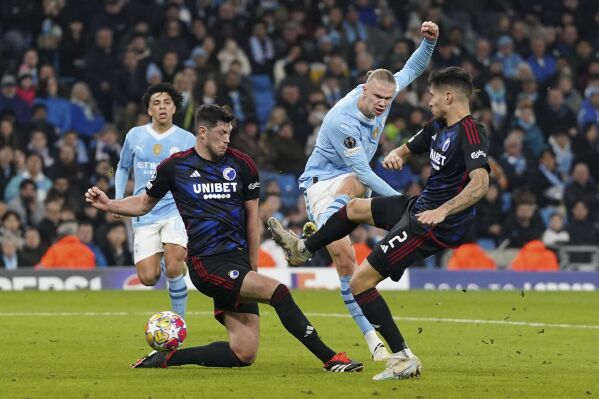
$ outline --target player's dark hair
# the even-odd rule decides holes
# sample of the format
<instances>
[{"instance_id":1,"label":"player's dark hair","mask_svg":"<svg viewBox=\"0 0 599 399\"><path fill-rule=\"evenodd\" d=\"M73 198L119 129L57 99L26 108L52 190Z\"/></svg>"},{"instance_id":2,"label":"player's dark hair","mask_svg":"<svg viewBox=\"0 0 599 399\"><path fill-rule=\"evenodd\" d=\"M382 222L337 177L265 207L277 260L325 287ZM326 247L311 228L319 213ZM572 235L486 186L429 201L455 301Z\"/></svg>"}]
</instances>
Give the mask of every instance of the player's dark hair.
<instances>
[{"instance_id":1,"label":"player's dark hair","mask_svg":"<svg viewBox=\"0 0 599 399\"><path fill-rule=\"evenodd\" d=\"M472 79L469 73L462 68L453 66L437 70L432 72L429 78L429 82L430 86L440 87L445 86L455 88L461 91L469 98L473 90L473 86Z\"/></svg>"},{"instance_id":2,"label":"player's dark hair","mask_svg":"<svg viewBox=\"0 0 599 399\"><path fill-rule=\"evenodd\" d=\"M142 103L146 111L149 107L150 100L152 96L157 93L167 93L171 98L177 110L180 110L183 100L182 94L169 83L160 83L149 86L148 88L142 97Z\"/></svg>"},{"instance_id":3,"label":"player's dark hair","mask_svg":"<svg viewBox=\"0 0 599 399\"><path fill-rule=\"evenodd\" d=\"M210 129L216 126L220 122L227 124L234 122L235 118L233 114L228 106L222 106L214 104L203 104L198 107L195 114L195 131L197 132L199 126L203 125Z\"/></svg>"}]
</instances>

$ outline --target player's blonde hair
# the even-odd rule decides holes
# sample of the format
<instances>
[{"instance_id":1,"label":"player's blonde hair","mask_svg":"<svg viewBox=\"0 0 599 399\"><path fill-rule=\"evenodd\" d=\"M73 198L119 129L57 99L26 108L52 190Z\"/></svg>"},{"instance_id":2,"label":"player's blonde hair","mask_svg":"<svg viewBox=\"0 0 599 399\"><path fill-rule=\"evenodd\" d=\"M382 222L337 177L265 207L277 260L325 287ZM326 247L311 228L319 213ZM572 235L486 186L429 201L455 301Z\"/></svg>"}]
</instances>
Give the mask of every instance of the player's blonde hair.
<instances>
[{"instance_id":1,"label":"player's blonde hair","mask_svg":"<svg viewBox=\"0 0 599 399\"><path fill-rule=\"evenodd\" d=\"M380 68L379 69L373 70L367 72L367 77L366 84L372 80L377 80L389 84L396 85L395 79L393 75L389 70Z\"/></svg>"}]
</instances>

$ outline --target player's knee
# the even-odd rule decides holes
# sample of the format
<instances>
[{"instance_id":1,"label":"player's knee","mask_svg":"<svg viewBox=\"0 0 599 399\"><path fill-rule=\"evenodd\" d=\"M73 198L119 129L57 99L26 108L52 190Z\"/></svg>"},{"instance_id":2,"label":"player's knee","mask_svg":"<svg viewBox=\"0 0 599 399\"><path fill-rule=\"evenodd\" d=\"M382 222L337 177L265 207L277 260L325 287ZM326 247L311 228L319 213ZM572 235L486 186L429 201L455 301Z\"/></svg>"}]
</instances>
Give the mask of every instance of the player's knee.
<instances>
[{"instance_id":1,"label":"player's knee","mask_svg":"<svg viewBox=\"0 0 599 399\"><path fill-rule=\"evenodd\" d=\"M238 361L238 366L241 367L249 366L254 363L257 357L257 348L249 347L233 347L232 345L231 349Z\"/></svg>"},{"instance_id":2,"label":"player's knee","mask_svg":"<svg viewBox=\"0 0 599 399\"><path fill-rule=\"evenodd\" d=\"M348 219L352 220L360 218L360 205L361 199L356 198L352 198L349 202L346 207Z\"/></svg>"},{"instance_id":3,"label":"player's knee","mask_svg":"<svg viewBox=\"0 0 599 399\"><path fill-rule=\"evenodd\" d=\"M365 280L358 275L354 274L351 279L349 285L353 296L357 295L365 291L370 288L372 288Z\"/></svg>"},{"instance_id":4,"label":"player's knee","mask_svg":"<svg viewBox=\"0 0 599 399\"><path fill-rule=\"evenodd\" d=\"M171 278L175 278L179 276L183 273L182 261L170 261L172 262L167 262L166 265L165 270L167 277Z\"/></svg>"},{"instance_id":5,"label":"player's knee","mask_svg":"<svg viewBox=\"0 0 599 399\"><path fill-rule=\"evenodd\" d=\"M156 273L152 270L139 270L138 272L138 276L140 280L141 283L146 286L154 286L157 282L160 276L159 273L157 276Z\"/></svg>"}]
</instances>

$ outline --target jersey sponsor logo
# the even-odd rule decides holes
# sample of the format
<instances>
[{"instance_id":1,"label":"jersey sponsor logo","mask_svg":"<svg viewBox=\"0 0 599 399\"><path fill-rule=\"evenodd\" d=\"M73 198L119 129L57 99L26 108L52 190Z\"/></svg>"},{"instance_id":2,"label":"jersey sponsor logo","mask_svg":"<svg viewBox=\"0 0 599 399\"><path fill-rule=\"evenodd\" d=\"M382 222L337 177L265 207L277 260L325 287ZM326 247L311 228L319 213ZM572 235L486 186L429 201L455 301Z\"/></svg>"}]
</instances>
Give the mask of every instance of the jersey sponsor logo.
<instances>
[{"instance_id":1,"label":"jersey sponsor logo","mask_svg":"<svg viewBox=\"0 0 599 399\"><path fill-rule=\"evenodd\" d=\"M225 180L231 181L235 179L236 177L236 173L235 169L231 168L232 167L228 167L223 170L223 176Z\"/></svg>"},{"instance_id":2,"label":"jersey sponsor logo","mask_svg":"<svg viewBox=\"0 0 599 399\"><path fill-rule=\"evenodd\" d=\"M234 280L238 278L240 273L239 272L238 270L231 270L228 272L228 276L232 279Z\"/></svg>"},{"instance_id":3,"label":"jersey sponsor logo","mask_svg":"<svg viewBox=\"0 0 599 399\"><path fill-rule=\"evenodd\" d=\"M483 150L479 150L471 153L471 157L472 159L476 159L482 156L482 157L486 157L487 155Z\"/></svg>"},{"instance_id":4,"label":"jersey sponsor logo","mask_svg":"<svg viewBox=\"0 0 599 399\"><path fill-rule=\"evenodd\" d=\"M360 153L362 151L362 147L361 146L353 148L344 150L344 154L346 157L350 157Z\"/></svg>"},{"instance_id":5,"label":"jersey sponsor logo","mask_svg":"<svg viewBox=\"0 0 599 399\"><path fill-rule=\"evenodd\" d=\"M347 137L344 139L344 143L345 147L351 149L355 147L356 146L356 142L355 138L351 137Z\"/></svg>"},{"instance_id":6,"label":"jersey sponsor logo","mask_svg":"<svg viewBox=\"0 0 599 399\"><path fill-rule=\"evenodd\" d=\"M388 241L388 245L382 244L381 245L381 249L382 249L385 254L389 248L389 247L393 249L397 243L397 245L398 245L403 242L407 239L407 234L405 230L400 233L400 234L395 236Z\"/></svg>"},{"instance_id":7,"label":"jersey sponsor logo","mask_svg":"<svg viewBox=\"0 0 599 399\"><path fill-rule=\"evenodd\" d=\"M447 138L444 142L442 146L442 151L444 152L448 149L451 142L450 138Z\"/></svg>"},{"instance_id":8,"label":"jersey sponsor logo","mask_svg":"<svg viewBox=\"0 0 599 399\"><path fill-rule=\"evenodd\" d=\"M159 163L153 162L138 161L136 165L138 169L150 169L155 170Z\"/></svg>"},{"instance_id":9,"label":"jersey sponsor logo","mask_svg":"<svg viewBox=\"0 0 599 399\"><path fill-rule=\"evenodd\" d=\"M408 142L412 142L417 136L423 132L423 129L422 129L419 131L408 140ZM433 139L434 141L434 138Z\"/></svg>"},{"instance_id":10,"label":"jersey sponsor logo","mask_svg":"<svg viewBox=\"0 0 599 399\"><path fill-rule=\"evenodd\" d=\"M169 155L172 155L173 154L181 151L179 147L175 146L174 146L169 149Z\"/></svg>"},{"instance_id":11,"label":"jersey sponsor logo","mask_svg":"<svg viewBox=\"0 0 599 399\"><path fill-rule=\"evenodd\" d=\"M153 147L153 152L155 155L159 155L162 151L162 144L154 144Z\"/></svg>"},{"instance_id":12,"label":"jersey sponsor logo","mask_svg":"<svg viewBox=\"0 0 599 399\"><path fill-rule=\"evenodd\" d=\"M431 149L430 152L430 158L432 162L432 166L435 170L439 170L441 168L440 167L444 166L447 157L437 152L433 149Z\"/></svg>"},{"instance_id":13,"label":"jersey sponsor logo","mask_svg":"<svg viewBox=\"0 0 599 399\"><path fill-rule=\"evenodd\" d=\"M198 178L202 176L201 175L198 170L195 170L190 176L190 177L194 177Z\"/></svg>"},{"instance_id":14,"label":"jersey sponsor logo","mask_svg":"<svg viewBox=\"0 0 599 399\"><path fill-rule=\"evenodd\" d=\"M194 193L198 194L202 193L206 194L213 193L232 193L236 192L237 188L237 182L227 183L229 182L223 183L217 182L219 183L199 183L193 184Z\"/></svg>"},{"instance_id":15,"label":"jersey sponsor logo","mask_svg":"<svg viewBox=\"0 0 599 399\"><path fill-rule=\"evenodd\" d=\"M152 175L150 179L146 184L146 189L150 190L153 186L153 183L157 176L157 172L154 170Z\"/></svg>"},{"instance_id":16,"label":"jersey sponsor logo","mask_svg":"<svg viewBox=\"0 0 599 399\"><path fill-rule=\"evenodd\" d=\"M248 189L250 190L253 190L260 187L260 182L253 182L255 183L251 183L248 185Z\"/></svg>"}]
</instances>

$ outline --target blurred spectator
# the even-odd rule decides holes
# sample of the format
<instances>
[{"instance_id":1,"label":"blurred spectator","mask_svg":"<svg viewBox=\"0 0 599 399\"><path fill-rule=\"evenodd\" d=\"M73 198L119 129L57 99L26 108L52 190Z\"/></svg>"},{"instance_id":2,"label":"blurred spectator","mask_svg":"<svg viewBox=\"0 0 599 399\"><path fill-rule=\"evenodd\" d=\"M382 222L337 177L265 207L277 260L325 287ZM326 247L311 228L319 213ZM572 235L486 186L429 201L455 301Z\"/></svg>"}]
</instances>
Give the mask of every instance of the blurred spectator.
<instances>
[{"instance_id":1,"label":"blurred spectator","mask_svg":"<svg viewBox=\"0 0 599 399\"><path fill-rule=\"evenodd\" d=\"M113 222L108 226L108 230L106 236L107 242L100 248L106 257L107 266L133 266L133 260L132 255L129 249L126 229L122 222Z\"/></svg>"},{"instance_id":2,"label":"blurred spectator","mask_svg":"<svg viewBox=\"0 0 599 399\"><path fill-rule=\"evenodd\" d=\"M520 54L514 52L513 45L513 41L511 37L507 35L502 35L497 41L497 52L493 58L493 62L501 62L503 75L508 78L513 78L516 74L517 67L524 62Z\"/></svg>"},{"instance_id":3,"label":"blurred spectator","mask_svg":"<svg viewBox=\"0 0 599 399\"><path fill-rule=\"evenodd\" d=\"M0 236L7 235L5 234L16 236L14 237L20 238L22 237L23 229L22 222L19 216L16 212L7 209L2 216L1 221L0 232Z\"/></svg>"},{"instance_id":4,"label":"blurred spectator","mask_svg":"<svg viewBox=\"0 0 599 399\"><path fill-rule=\"evenodd\" d=\"M41 81L39 86L35 103L45 105L47 112L47 119L57 130L59 134L67 131L71 126L71 113L70 109L71 105L68 100L66 100L61 92L57 79L54 77L49 78L49 79Z\"/></svg>"},{"instance_id":5,"label":"blurred spectator","mask_svg":"<svg viewBox=\"0 0 599 399\"><path fill-rule=\"evenodd\" d=\"M499 164L503 169L508 180L509 186L509 190L511 191L526 184L527 180L527 170L532 167L532 162L524 155L523 148L523 140L524 134L522 130L518 129L512 129L508 135L504 142L504 151L499 160Z\"/></svg>"},{"instance_id":6,"label":"blurred spectator","mask_svg":"<svg viewBox=\"0 0 599 399\"><path fill-rule=\"evenodd\" d=\"M140 60L136 52L132 50L127 50L122 57L122 61L114 76L114 99L119 106L125 106L131 103L137 104L142 96L146 85L145 78L145 69L140 64Z\"/></svg>"},{"instance_id":7,"label":"blurred spectator","mask_svg":"<svg viewBox=\"0 0 599 399\"><path fill-rule=\"evenodd\" d=\"M534 157L538 157L543 150L547 147L544 135L538 124L536 123L537 119L535 115L534 110L531 104L527 102L521 102L516 109L514 113L515 118L513 123L515 127L522 129L524 133L523 145L531 152Z\"/></svg>"},{"instance_id":8,"label":"blurred spectator","mask_svg":"<svg viewBox=\"0 0 599 399\"><path fill-rule=\"evenodd\" d=\"M184 60L189 54L189 45L185 39L180 21L171 19L166 21L164 25L164 30L162 34L155 43L153 52L157 58L163 59L166 51L173 51L176 53L179 60Z\"/></svg>"},{"instance_id":9,"label":"blurred spectator","mask_svg":"<svg viewBox=\"0 0 599 399\"><path fill-rule=\"evenodd\" d=\"M554 88L549 89L545 98L539 101L537 113L539 124L546 138L559 131L567 131L570 129L574 129L576 125L576 116L564 102L564 97L561 90Z\"/></svg>"},{"instance_id":10,"label":"blurred spectator","mask_svg":"<svg viewBox=\"0 0 599 399\"><path fill-rule=\"evenodd\" d=\"M111 90L118 67L117 58L113 47L114 39L114 33L111 28L104 26L96 30L94 34L94 45L86 52L84 72L85 81L89 86L93 94L98 105L99 110L105 120L112 120L112 99ZM85 102L86 98L77 98L72 92L72 97L75 97L77 101ZM76 119L74 114L73 118L74 128ZM86 132L80 131L76 128L79 133L89 134ZM91 119L87 114L86 119Z\"/></svg>"},{"instance_id":11,"label":"blurred spectator","mask_svg":"<svg viewBox=\"0 0 599 399\"><path fill-rule=\"evenodd\" d=\"M84 23L78 18L75 17L67 23L69 24L64 31L60 45L59 56L60 69L62 75L71 79L79 80L83 79L83 73L85 62L85 51L86 47L85 42L86 33L84 30Z\"/></svg>"},{"instance_id":12,"label":"blurred spectator","mask_svg":"<svg viewBox=\"0 0 599 399\"><path fill-rule=\"evenodd\" d=\"M95 266L99 267L103 267L107 266L107 261L105 256L98 246L94 243L94 227L90 220L84 220L79 223L77 233L79 240L89 248L94 253L95 257Z\"/></svg>"},{"instance_id":13,"label":"blurred spectator","mask_svg":"<svg viewBox=\"0 0 599 399\"><path fill-rule=\"evenodd\" d=\"M251 62L251 68L254 74L263 74L272 75L275 54L273 42L267 34L266 25L262 22L257 22L253 28L253 33L249 40L249 51Z\"/></svg>"},{"instance_id":14,"label":"blurred spectator","mask_svg":"<svg viewBox=\"0 0 599 399\"><path fill-rule=\"evenodd\" d=\"M564 103L576 116L580 109L583 99L579 91L574 87L573 82L571 76L564 75L559 77L558 83L558 87L562 93L564 98Z\"/></svg>"},{"instance_id":15,"label":"blurred spectator","mask_svg":"<svg viewBox=\"0 0 599 399\"><path fill-rule=\"evenodd\" d=\"M389 53L394 43L402 37L402 32L401 27L391 10L381 10L382 12L377 25L370 29L367 42L368 43L368 47L372 52L375 58L380 61L383 57Z\"/></svg>"},{"instance_id":16,"label":"blurred spectator","mask_svg":"<svg viewBox=\"0 0 599 399\"><path fill-rule=\"evenodd\" d=\"M27 150L38 154L42 157L45 168L48 168L52 166L54 162L54 159L48 147L48 142L46 134L42 129L36 129L31 132L31 137L27 146Z\"/></svg>"},{"instance_id":17,"label":"blurred spectator","mask_svg":"<svg viewBox=\"0 0 599 399\"><path fill-rule=\"evenodd\" d=\"M578 127L582 129L585 126L590 123L595 124L599 129L599 87L589 86L585 91L585 99L578 113Z\"/></svg>"},{"instance_id":18,"label":"blurred spectator","mask_svg":"<svg viewBox=\"0 0 599 399\"><path fill-rule=\"evenodd\" d=\"M501 75L498 74L491 77L489 81L484 85L483 98L490 108L492 115L492 123L494 128L501 131L505 126L508 116L510 106L508 103L508 96L504 81Z\"/></svg>"},{"instance_id":19,"label":"blurred spectator","mask_svg":"<svg viewBox=\"0 0 599 399\"><path fill-rule=\"evenodd\" d=\"M0 113L7 113L13 114L20 126L24 126L28 123L31 116L31 108L22 98L17 95L17 81L13 75L5 75L0 82Z\"/></svg>"},{"instance_id":20,"label":"blurred spectator","mask_svg":"<svg viewBox=\"0 0 599 399\"><path fill-rule=\"evenodd\" d=\"M69 179L72 185L76 187L82 187L84 179L84 172L77 163L76 156L76 151L74 147L70 145L64 145L59 148L58 157L52 167L48 171L48 175L55 179L61 176L68 176Z\"/></svg>"},{"instance_id":21,"label":"blurred spectator","mask_svg":"<svg viewBox=\"0 0 599 399\"><path fill-rule=\"evenodd\" d=\"M19 262L19 267L32 267L38 264L46 250L42 245L41 238L38 230L34 227L29 227L25 230L23 244L21 248L18 252Z\"/></svg>"},{"instance_id":22,"label":"blurred spectator","mask_svg":"<svg viewBox=\"0 0 599 399\"><path fill-rule=\"evenodd\" d=\"M0 119L0 145L10 145L14 149L20 148L24 143L21 143L20 135L15 126L15 122L13 116L7 115Z\"/></svg>"},{"instance_id":23,"label":"blurred spectator","mask_svg":"<svg viewBox=\"0 0 599 399\"><path fill-rule=\"evenodd\" d=\"M18 246L18 241L16 237L11 234L4 234L0 237L1 245L0 268L3 268L7 270L13 270L17 269L20 265L20 261L17 250Z\"/></svg>"},{"instance_id":24,"label":"blurred spectator","mask_svg":"<svg viewBox=\"0 0 599 399\"><path fill-rule=\"evenodd\" d=\"M36 153L30 153L26 159L26 169L22 172L12 178L9 182L5 190L4 200L8 202L14 198L18 193L19 186L22 180L26 179L30 179L35 182L37 189L37 197L39 201L44 201L48 191L52 185L52 181L43 174L43 161L40 155Z\"/></svg>"},{"instance_id":25,"label":"blurred spectator","mask_svg":"<svg viewBox=\"0 0 599 399\"><path fill-rule=\"evenodd\" d=\"M574 154L572 150L571 140L569 134L564 130L559 130L549 138L549 143L556 159L557 169L564 182L571 169L574 158Z\"/></svg>"},{"instance_id":26,"label":"blurred spectator","mask_svg":"<svg viewBox=\"0 0 599 399\"><path fill-rule=\"evenodd\" d=\"M234 71L230 71L226 73L222 90L216 101L222 105L228 105L231 109L237 121L243 123L248 118L255 118L255 106L251 90L247 89L242 83L242 78L240 74Z\"/></svg>"},{"instance_id":27,"label":"blurred spectator","mask_svg":"<svg viewBox=\"0 0 599 399\"><path fill-rule=\"evenodd\" d=\"M273 167L271 163L275 156L269 140L267 140L265 136L259 137L259 129L257 121L248 118L236 135L230 142L231 147L239 149L251 156L256 163L260 170L272 170Z\"/></svg>"},{"instance_id":28,"label":"blurred spectator","mask_svg":"<svg viewBox=\"0 0 599 399\"><path fill-rule=\"evenodd\" d=\"M544 233L543 232L542 240L545 245L550 248L557 248L561 245L568 244L570 241L570 236L568 232L564 226L564 218L562 214L558 213L554 213L550 216L548 226Z\"/></svg>"},{"instance_id":29,"label":"blurred spectator","mask_svg":"<svg viewBox=\"0 0 599 399\"><path fill-rule=\"evenodd\" d=\"M282 125L276 135L270 141L273 150L276 155L276 159L274 163L275 170L286 173L291 173L299 176L303 171L307 158L302 147L295 138L294 126L288 122Z\"/></svg>"},{"instance_id":30,"label":"blurred spectator","mask_svg":"<svg viewBox=\"0 0 599 399\"><path fill-rule=\"evenodd\" d=\"M574 167L571 175L572 180L566 185L564 199L566 207L570 213L577 201L582 201L593 209L598 211L599 207L599 193L597 188L597 184L590 176L588 166L584 163L577 163Z\"/></svg>"},{"instance_id":31,"label":"blurred spectator","mask_svg":"<svg viewBox=\"0 0 599 399\"><path fill-rule=\"evenodd\" d=\"M495 182L491 182L488 190L484 198L479 201L476 206L476 217L474 221L474 226L477 239L490 239L494 241L497 246L499 239L502 235L502 225L505 219L505 215L502 210L499 186Z\"/></svg>"},{"instance_id":32,"label":"blurred spectator","mask_svg":"<svg viewBox=\"0 0 599 399\"><path fill-rule=\"evenodd\" d=\"M530 182L531 188L536 197L541 208L548 206L557 206L561 204L564 196L564 191L565 185L557 168L557 164L552 150L546 149L540 154L537 167L530 173Z\"/></svg>"},{"instance_id":33,"label":"blurred spectator","mask_svg":"<svg viewBox=\"0 0 599 399\"><path fill-rule=\"evenodd\" d=\"M107 160L112 165L116 165L118 161L122 147L116 130L114 126L108 123L101 131L98 136L97 140L94 141L92 147L92 158L94 161Z\"/></svg>"},{"instance_id":34,"label":"blurred spectator","mask_svg":"<svg viewBox=\"0 0 599 399\"><path fill-rule=\"evenodd\" d=\"M223 75L228 72L233 61L237 61L241 64L241 68L240 73L244 76L250 75L252 71L251 65L247 56L244 51L240 48L235 40L231 39L227 39L224 44L223 48L217 55L218 60L220 64L220 71Z\"/></svg>"},{"instance_id":35,"label":"blurred spectator","mask_svg":"<svg viewBox=\"0 0 599 399\"><path fill-rule=\"evenodd\" d=\"M7 204L9 210L13 211L18 214L21 221L27 226L35 226L40 222L44 214L43 204L38 200L36 192L36 185L31 179L23 179L19 186L19 194Z\"/></svg>"},{"instance_id":36,"label":"blurred spectator","mask_svg":"<svg viewBox=\"0 0 599 399\"><path fill-rule=\"evenodd\" d=\"M588 205L583 200L577 200L574 204L571 210L572 212L572 217L568 224L567 229L570 239L570 245L599 245L599 236L592 220L590 217Z\"/></svg>"},{"instance_id":37,"label":"blurred spectator","mask_svg":"<svg viewBox=\"0 0 599 399\"><path fill-rule=\"evenodd\" d=\"M532 193L528 192L522 192L514 199L515 207L508 216L502 228L503 235L503 239L508 241L508 247L515 248L522 248L527 242L540 239L544 231L544 225L537 211L536 199Z\"/></svg>"},{"instance_id":38,"label":"blurred spectator","mask_svg":"<svg viewBox=\"0 0 599 399\"><path fill-rule=\"evenodd\" d=\"M68 174L63 174L55 176L52 187L49 191L46 200L49 201L56 201L60 203L62 209L69 209L76 213L80 213L83 208L83 197L80 186L73 186L68 178Z\"/></svg>"},{"instance_id":39,"label":"blurred spectator","mask_svg":"<svg viewBox=\"0 0 599 399\"><path fill-rule=\"evenodd\" d=\"M528 64L530 65L537 81L541 84L545 84L556 72L556 61L554 57L546 52L545 38L541 36L539 37L531 38L531 54L527 59Z\"/></svg>"},{"instance_id":40,"label":"blurred spectator","mask_svg":"<svg viewBox=\"0 0 599 399\"><path fill-rule=\"evenodd\" d=\"M45 254L43 255L39 264L41 268L66 268L89 269L95 267L95 255L87 246L81 242L77 236L77 222L67 222L62 224L57 228L58 240L56 243L49 247Z\"/></svg>"},{"instance_id":41,"label":"blurred spectator","mask_svg":"<svg viewBox=\"0 0 599 399\"><path fill-rule=\"evenodd\" d=\"M90 92L86 83L80 82L76 82L71 91L71 128L81 135L85 140L89 142L92 136L103 128L105 124L105 120L100 113L95 101Z\"/></svg>"},{"instance_id":42,"label":"blurred spectator","mask_svg":"<svg viewBox=\"0 0 599 399\"><path fill-rule=\"evenodd\" d=\"M45 246L49 246L53 243L56 238L56 234L57 228L60 222L61 203L58 201L47 201L45 207L45 215L41 222L37 226L37 228L40 233L40 235Z\"/></svg>"},{"instance_id":43,"label":"blurred spectator","mask_svg":"<svg viewBox=\"0 0 599 399\"><path fill-rule=\"evenodd\" d=\"M599 161L599 129L595 123L589 123L583 128L582 132L575 137L573 143L573 150L575 157L573 164L583 163L587 165L587 166L594 181L599 181Z\"/></svg>"},{"instance_id":44,"label":"blurred spectator","mask_svg":"<svg viewBox=\"0 0 599 399\"><path fill-rule=\"evenodd\" d=\"M32 106L36 96L36 92L33 82L31 73L27 71L28 72L23 72L18 75L18 87L16 90L17 96L19 97L30 107Z\"/></svg>"},{"instance_id":45,"label":"blurred spectator","mask_svg":"<svg viewBox=\"0 0 599 399\"><path fill-rule=\"evenodd\" d=\"M4 144L6 145L0 145L0 199L4 199L5 189L9 182L16 173L14 162L14 153L13 149L10 145Z\"/></svg>"}]
</instances>

